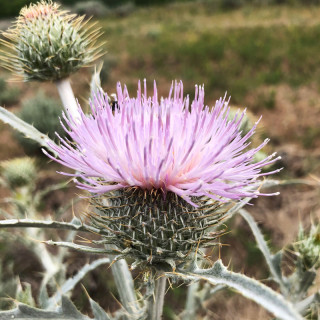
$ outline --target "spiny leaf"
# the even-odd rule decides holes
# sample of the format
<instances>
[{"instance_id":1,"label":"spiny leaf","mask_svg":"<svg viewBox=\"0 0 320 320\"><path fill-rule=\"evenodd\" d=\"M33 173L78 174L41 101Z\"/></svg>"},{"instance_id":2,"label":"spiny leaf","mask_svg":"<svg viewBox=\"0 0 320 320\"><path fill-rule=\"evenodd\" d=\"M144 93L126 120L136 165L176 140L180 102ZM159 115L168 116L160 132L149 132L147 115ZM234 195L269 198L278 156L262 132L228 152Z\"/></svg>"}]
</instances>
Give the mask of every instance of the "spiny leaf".
<instances>
[{"instance_id":1,"label":"spiny leaf","mask_svg":"<svg viewBox=\"0 0 320 320\"><path fill-rule=\"evenodd\" d=\"M77 274L73 277L68 279L59 289L49 300L47 306L49 308L55 305L57 301L60 301L62 295L66 294L72 290L73 290L76 285L91 271L100 266L104 264L110 263L110 259L108 258L103 258L93 261L92 263L88 264L81 268Z\"/></svg>"},{"instance_id":2,"label":"spiny leaf","mask_svg":"<svg viewBox=\"0 0 320 320\"><path fill-rule=\"evenodd\" d=\"M31 139L37 142L42 146L48 149L54 154L56 155L55 151L48 146L47 142L50 141L52 145L53 144L55 143L46 135L42 133L35 128L31 125L25 122L15 115L4 108L0 106L0 119L4 122L8 124L12 127L20 132L26 136L26 137Z\"/></svg>"},{"instance_id":3,"label":"spiny leaf","mask_svg":"<svg viewBox=\"0 0 320 320\"><path fill-rule=\"evenodd\" d=\"M0 220L0 228L28 228L26 227L35 228L51 228L63 230L70 230L86 232L90 232L99 233L99 230L81 223L82 224L71 222L47 221L27 219L9 219L5 220Z\"/></svg>"},{"instance_id":4,"label":"spiny leaf","mask_svg":"<svg viewBox=\"0 0 320 320\"><path fill-rule=\"evenodd\" d=\"M18 308L8 311L4 311L0 312L0 320L17 319L23 319L36 320L34 319L42 320L46 319L73 320L86 320L91 319L81 314L74 305L67 297L63 296L62 298L61 305L57 311L42 310L28 306L24 304L18 304Z\"/></svg>"},{"instance_id":5,"label":"spiny leaf","mask_svg":"<svg viewBox=\"0 0 320 320\"><path fill-rule=\"evenodd\" d=\"M254 220L250 213L243 209L242 208L239 212L249 225L256 240L257 244L265 259L273 278L281 287L281 292L287 293L287 288L282 277L281 267L280 267L282 255L279 252L276 257L272 255L266 242L257 224Z\"/></svg>"},{"instance_id":6,"label":"spiny leaf","mask_svg":"<svg viewBox=\"0 0 320 320\"><path fill-rule=\"evenodd\" d=\"M177 273L166 273L170 277L176 277L178 276L186 280L205 280L215 285L222 284L234 289L244 296L256 302L282 320L301 320L303 319L295 309L291 303L285 300L283 296L261 283L242 274L231 272L222 264L221 260L217 260L211 269L199 269L195 262L189 271L181 270Z\"/></svg>"},{"instance_id":7,"label":"spiny leaf","mask_svg":"<svg viewBox=\"0 0 320 320\"><path fill-rule=\"evenodd\" d=\"M112 319L100 306L100 305L90 298L89 300L90 302L91 307L95 320L112 320Z\"/></svg>"}]
</instances>

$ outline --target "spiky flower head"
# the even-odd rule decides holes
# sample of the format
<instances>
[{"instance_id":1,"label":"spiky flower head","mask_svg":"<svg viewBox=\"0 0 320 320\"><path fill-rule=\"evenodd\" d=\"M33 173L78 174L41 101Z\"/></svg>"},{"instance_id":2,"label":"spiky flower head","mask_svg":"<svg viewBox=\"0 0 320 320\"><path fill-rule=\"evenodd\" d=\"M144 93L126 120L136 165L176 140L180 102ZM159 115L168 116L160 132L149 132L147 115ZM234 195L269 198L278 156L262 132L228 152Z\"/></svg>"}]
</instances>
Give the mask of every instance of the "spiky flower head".
<instances>
[{"instance_id":1,"label":"spiky flower head","mask_svg":"<svg viewBox=\"0 0 320 320\"><path fill-rule=\"evenodd\" d=\"M294 247L298 255L299 260L304 268L308 270L313 268L317 269L320 268L320 224L312 224L308 233L304 230L302 226L300 227L297 241Z\"/></svg>"},{"instance_id":2,"label":"spiky flower head","mask_svg":"<svg viewBox=\"0 0 320 320\"><path fill-rule=\"evenodd\" d=\"M6 182L10 188L15 189L21 187L27 186L33 184L36 178L36 166L33 158L26 157L22 157L4 161L1 162L1 174Z\"/></svg>"},{"instance_id":3,"label":"spiky flower head","mask_svg":"<svg viewBox=\"0 0 320 320\"><path fill-rule=\"evenodd\" d=\"M89 64L99 57L99 48L96 44L96 40L100 33L99 29L94 29L94 25L88 26L88 22L84 22L84 16L78 17L65 11L60 10L59 5L49 0L43 1L24 7L21 11L19 16L14 24L8 31L3 33L5 39L1 41L7 48L0 55L1 65L13 72L16 76L16 80L22 80L53 81L65 78L80 68Z\"/></svg>"},{"instance_id":4,"label":"spiky flower head","mask_svg":"<svg viewBox=\"0 0 320 320\"><path fill-rule=\"evenodd\" d=\"M66 130L74 142L61 139L61 146L51 146L59 156L58 162L77 171L73 176L77 177L77 186L98 195L91 200L99 211L88 214L95 226L108 232L107 238L121 250L123 254L129 254L140 260L155 264L160 264L168 260L177 262L191 257L196 248L214 240L218 234L212 231L212 227L219 224L224 215L221 206L231 200L239 200L245 197L257 197L262 194L258 191L258 178L271 173L261 173L262 167L277 160L272 155L256 163L252 163L253 157L269 140L265 140L258 148L249 149L247 141L254 134L257 124L245 135L241 136L240 126L245 113L236 115L232 120L228 120L229 108L225 99L219 99L213 109L204 105L204 87L196 87L195 98L190 105L189 97L183 98L183 83L177 83L171 89L168 97L158 99L156 85L152 97L148 97L145 83L143 93L139 85L137 98L130 98L127 89L118 84L117 91L118 104L113 113L107 97L100 93L91 103L91 115L85 115L79 107L81 121L64 116L67 126Z\"/></svg>"}]
</instances>

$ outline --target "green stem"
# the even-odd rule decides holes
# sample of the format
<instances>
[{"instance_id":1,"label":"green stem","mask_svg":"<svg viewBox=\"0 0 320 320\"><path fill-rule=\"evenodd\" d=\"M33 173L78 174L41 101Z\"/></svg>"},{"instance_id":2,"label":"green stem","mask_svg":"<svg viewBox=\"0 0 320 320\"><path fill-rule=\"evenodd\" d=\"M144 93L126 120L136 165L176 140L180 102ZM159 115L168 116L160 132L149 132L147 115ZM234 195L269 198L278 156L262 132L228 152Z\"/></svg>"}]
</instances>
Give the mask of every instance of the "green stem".
<instances>
[{"instance_id":1,"label":"green stem","mask_svg":"<svg viewBox=\"0 0 320 320\"><path fill-rule=\"evenodd\" d=\"M200 284L200 282L198 281L190 284L188 288L186 304L184 314L183 312L184 318L186 320L191 320L195 319L195 317L197 310L199 307L198 299L197 295L199 290Z\"/></svg>"}]
</instances>

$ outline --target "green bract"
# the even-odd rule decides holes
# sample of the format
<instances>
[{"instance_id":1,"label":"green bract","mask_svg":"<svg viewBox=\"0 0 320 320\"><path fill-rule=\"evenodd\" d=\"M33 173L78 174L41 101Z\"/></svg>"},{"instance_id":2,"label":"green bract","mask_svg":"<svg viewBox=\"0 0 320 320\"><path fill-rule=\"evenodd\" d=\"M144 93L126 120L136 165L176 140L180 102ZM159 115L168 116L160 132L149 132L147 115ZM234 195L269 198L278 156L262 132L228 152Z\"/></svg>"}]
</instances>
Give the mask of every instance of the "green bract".
<instances>
[{"instance_id":1,"label":"green bract","mask_svg":"<svg viewBox=\"0 0 320 320\"><path fill-rule=\"evenodd\" d=\"M96 40L100 34L99 29L95 29L93 24L89 26L86 20L84 23L84 16L78 16L70 14L66 11L59 10L59 5L51 2L42 1L23 8L13 27L2 35L7 39L1 41L9 50L1 52L0 58L2 66L10 70L17 76L17 80L22 79L25 81L35 80L40 81L54 81L66 78L71 74L80 68L89 64L100 56L100 48L96 44Z\"/></svg>"},{"instance_id":2,"label":"green bract","mask_svg":"<svg viewBox=\"0 0 320 320\"><path fill-rule=\"evenodd\" d=\"M162 193L157 190L144 190L137 188L128 188L126 189L113 191L103 196L93 198L93 204L97 210L88 214L94 227L102 230L108 233L107 242L113 244L120 250L119 254L135 259L135 264L147 264L159 269L165 268L169 265L174 268L180 263L193 260L195 252L202 254L198 249L216 244L216 239L225 231L211 228L219 225L224 216L225 211L220 209L222 203L213 203L207 200L195 199L200 207L195 208L180 197L171 192L167 193L165 199Z\"/></svg>"}]
</instances>

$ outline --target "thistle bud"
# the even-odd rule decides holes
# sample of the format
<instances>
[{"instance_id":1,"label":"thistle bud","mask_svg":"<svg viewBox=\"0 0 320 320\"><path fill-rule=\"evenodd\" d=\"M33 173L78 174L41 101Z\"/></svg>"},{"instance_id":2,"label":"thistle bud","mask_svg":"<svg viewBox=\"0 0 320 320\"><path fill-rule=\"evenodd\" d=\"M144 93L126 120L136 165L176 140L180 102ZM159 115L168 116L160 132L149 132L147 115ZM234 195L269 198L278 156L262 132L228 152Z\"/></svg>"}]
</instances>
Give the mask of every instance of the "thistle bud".
<instances>
[{"instance_id":1,"label":"thistle bud","mask_svg":"<svg viewBox=\"0 0 320 320\"><path fill-rule=\"evenodd\" d=\"M27 186L33 183L36 178L36 168L35 163L33 159L28 157L23 157L21 158L17 158L10 160L4 161L1 163L2 175L6 182L10 188L15 189L21 187Z\"/></svg>"},{"instance_id":2,"label":"thistle bud","mask_svg":"<svg viewBox=\"0 0 320 320\"><path fill-rule=\"evenodd\" d=\"M312 224L309 233L306 233L304 229L301 226L300 228L297 241L294 247L299 256L299 260L302 264L307 270L313 268L318 269L320 266L320 225L316 225Z\"/></svg>"},{"instance_id":3,"label":"thistle bud","mask_svg":"<svg viewBox=\"0 0 320 320\"><path fill-rule=\"evenodd\" d=\"M59 9L59 5L50 1L42 1L23 8L13 27L2 34L6 39L1 42L10 50L1 52L1 65L11 71L17 76L17 80L22 79L25 81L35 80L40 81L54 81L66 78L80 68L89 64L99 56L99 48L95 45L97 37L100 35L99 29L93 29L93 25L87 26L83 16L79 17Z\"/></svg>"}]
</instances>

